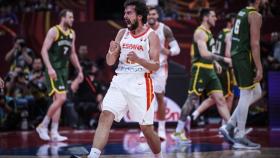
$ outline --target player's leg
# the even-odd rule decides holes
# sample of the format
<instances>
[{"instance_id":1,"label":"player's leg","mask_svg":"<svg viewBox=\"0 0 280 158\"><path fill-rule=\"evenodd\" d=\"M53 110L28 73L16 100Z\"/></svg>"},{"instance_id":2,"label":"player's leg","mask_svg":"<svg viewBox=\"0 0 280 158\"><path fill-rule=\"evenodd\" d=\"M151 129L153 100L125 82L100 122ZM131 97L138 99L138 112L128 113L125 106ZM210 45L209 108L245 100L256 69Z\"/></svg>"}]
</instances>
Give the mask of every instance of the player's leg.
<instances>
[{"instance_id":1,"label":"player's leg","mask_svg":"<svg viewBox=\"0 0 280 158\"><path fill-rule=\"evenodd\" d=\"M141 130L146 138L148 144L152 151L155 155L155 157L162 158L160 145L160 141L159 137L155 131L153 126L154 120L154 110L156 103L156 99L154 95L153 87L153 82L150 76L150 74L146 73L143 77L140 73L137 77L136 75L131 76L130 81L132 82L126 83L126 88L125 86L124 90L126 93L125 99L126 99L128 106L129 113L131 120L138 122L140 126Z\"/></svg>"},{"instance_id":2,"label":"player's leg","mask_svg":"<svg viewBox=\"0 0 280 158\"><path fill-rule=\"evenodd\" d=\"M211 97L214 101L215 100L217 107L219 113L224 120L227 121L229 120L230 116L229 110L227 104L223 95L222 91L218 92L215 92L211 93Z\"/></svg>"},{"instance_id":3,"label":"player's leg","mask_svg":"<svg viewBox=\"0 0 280 158\"><path fill-rule=\"evenodd\" d=\"M185 132L184 127L185 129L186 121L188 122L186 123L190 124L190 121L187 121L188 118L191 113L191 112L195 106L199 101L199 96L193 93L190 93L184 104L182 108L180 117L177 124L175 132L172 137L173 137L173 139L190 143L192 141L185 136ZM187 126L191 126L189 125L187 125Z\"/></svg>"},{"instance_id":4,"label":"player's leg","mask_svg":"<svg viewBox=\"0 0 280 158\"><path fill-rule=\"evenodd\" d=\"M166 104L164 100L165 90L166 83L167 77L167 71L166 67L160 67L160 69L154 73L152 74L152 78L153 82L155 95L157 100L158 109L157 110L158 129L158 134L162 141L166 139L166 131L165 126L166 120L165 122L166 108Z\"/></svg>"},{"instance_id":5,"label":"player's leg","mask_svg":"<svg viewBox=\"0 0 280 158\"><path fill-rule=\"evenodd\" d=\"M238 104L231 117L227 125L223 127L228 127L232 125L236 125L237 123L237 132L235 136L234 137L234 146L232 147L239 149L256 149L260 148L260 145L252 142L248 139L246 137L246 133L245 129L247 118L249 107L251 105L252 101L256 99L261 93L260 87L256 88L257 84L255 84L253 80L254 80L255 74L253 70L254 70L254 65L251 60L250 54L246 54L242 54L241 56L234 56L232 57L233 65L237 82L240 89L240 97L238 103ZM254 91L258 95L253 95L255 94Z\"/></svg>"},{"instance_id":6,"label":"player's leg","mask_svg":"<svg viewBox=\"0 0 280 158\"><path fill-rule=\"evenodd\" d=\"M120 121L123 116L127 113L127 102L126 102L124 97L120 90L118 85L119 83L118 81L119 77L115 76L114 77L108 90L103 100L102 107L102 112L99 118L98 126L96 130L95 137L94 135L92 147L89 156L88 154L88 158L98 158L100 155L102 150L106 144L108 140L110 129L114 120L118 122Z\"/></svg>"},{"instance_id":7,"label":"player's leg","mask_svg":"<svg viewBox=\"0 0 280 158\"><path fill-rule=\"evenodd\" d=\"M205 82L200 82L198 81L203 80L205 81L206 77L205 74L205 70L201 68L198 66L192 66L191 75L192 76L190 81L189 92L188 96L182 108L179 120L178 121L175 133L174 132L173 137L174 139L189 142L191 141L185 136L185 132L184 128L187 121L187 125L189 131L190 129L190 116L189 116L194 108L199 102L199 96L200 96L203 89L205 89Z\"/></svg>"},{"instance_id":8,"label":"player's leg","mask_svg":"<svg viewBox=\"0 0 280 158\"><path fill-rule=\"evenodd\" d=\"M208 109L215 104L215 101L210 97L208 97L208 98L204 100L201 104L192 114L193 119L196 120L200 115L201 114L207 110Z\"/></svg>"},{"instance_id":9,"label":"player's leg","mask_svg":"<svg viewBox=\"0 0 280 158\"><path fill-rule=\"evenodd\" d=\"M165 119L166 103L164 101L164 93L155 93L157 99L158 107L157 115L158 121L158 133L160 138L164 140L166 139L166 134L165 123Z\"/></svg>"},{"instance_id":10,"label":"player's leg","mask_svg":"<svg viewBox=\"0 0 280 158\"><path fill-rule=\"evenodd\" d=\"M52 118L51 128L50 132L51 140L54 141L64 141L68 139L67 137L63 136L62 136L58 133L59 123L60 118L61 114L61 108L62 110L61 106L55 113Z\"/></svg>"},{"instance_id":11,"label":"player's leg","mask_svg":"<svg viewBox=\"0 0 280 158\"><path fill-rule=\"evenodd\" d=\"M105 110L106 111L102 111L102 112L100 115L97 129L96 130L95 135L93 140L93 144L89 156L88 154L88 158L97 158L100 156L101 152L101 151L105 146L108 140L109 135L111 126L112 126L113 121L115 117L113 113Z\"/></svg>"},{"instance_id":12,"label":"player's leg","mask_svg":"<svg viewBox=\"0 0 280 158\"><path fill-rule=\"evenodd\" d=\"M46 79L48 87L49 95L52 96L53 96L53 101L49 108L48 109L47 113L43 120L36 129L41 139L46 140L50 140L50 138L48 135L48 126L50 122L50 121L53 117L58 109L63 105L66 100L66 81L63 80L63 77L61 73L57 71L57 80L55 81L49 78L47 74L46 77Z\"/></svg>"},{"instance_id":13,"label":"player's leg","mask_svg":"<svg viewBox=\"0 0 280 158\"><path fill-rule=\"evenodd\" d=\"M234 78L234 74L232 70L231 69L227 69L225 72L225 78L224 80L226 81L221 81L221 83L223 87L224 93L228 107L228 108L231 113L232 109L233 102L234 96L233 92Z\"/></svg>"},{"instance_id":14,"label":"player's leg","mask_svg":"<svg viewBox=\"0 0 280 158\"><path fill-rule=\"evenodd\" d=\"M155 157L162 158L161 151L160 141L159 137L154 130L153 125L140 125L140 127L142 131L143 132L148 144L152 151L155 155Z\"/></svg>"}]
</instances>

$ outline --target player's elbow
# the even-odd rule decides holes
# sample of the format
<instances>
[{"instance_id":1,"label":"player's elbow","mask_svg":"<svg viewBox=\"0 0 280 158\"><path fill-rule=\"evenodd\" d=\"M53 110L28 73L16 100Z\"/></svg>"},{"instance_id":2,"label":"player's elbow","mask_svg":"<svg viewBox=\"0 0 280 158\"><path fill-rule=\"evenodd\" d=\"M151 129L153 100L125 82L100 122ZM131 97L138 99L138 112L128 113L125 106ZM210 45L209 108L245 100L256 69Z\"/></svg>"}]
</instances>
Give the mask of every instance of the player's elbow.
<instances>
[{"instance_id":1,"label":"player's elbow","mask_svg":"<svg viewBox=\"0 0 280 158\"><path fill-rule=\"evenodd\" d=\"M108 66L110 66L114 65L114 62L107 60L106 62Z\"/></svg>"},{"instance_id":2,"label":"player's elbow","mask_svg":"<svg viewBox=\"0 0 280 158\"><path fill-rule=\"evenodd\" d=\"M169 55L173 56L178 55L180 52L180 48L177 41L172 41L171 43L170 41L169 47L170 45L170 50L171 54Z\"/></svg>"},{"instance_id":3,"label":"player's elbow","mask_svg":"<svg viewBox=\"0 0 280 158\"><path fill-rule=\"evenodd\" d=\"M157 71L158 70L160 66L159 63L155 63L153 67L151 67L151 71Z\"/></svg>"},{"instance_id":4,"label":"player's elbow","mask_svg":"<svg viewBox=\"0 0 280 158\"><path fill-rule=\"evenodd\" d=\"M257 48L261 47L260 46L259 41L253 40L252 40L250 44L252 49Z\"/></svg>"},{"instance_id":5,"label":"player's elbow","mask_svg":"<svg viewBox=\"0 0 280 158\"><path fill-rule=\"evenodd\" d=\"M211 58L209 57L211 56L206 53L201 53L201 57L205 59Z\"/></svg>"}]
</instances>

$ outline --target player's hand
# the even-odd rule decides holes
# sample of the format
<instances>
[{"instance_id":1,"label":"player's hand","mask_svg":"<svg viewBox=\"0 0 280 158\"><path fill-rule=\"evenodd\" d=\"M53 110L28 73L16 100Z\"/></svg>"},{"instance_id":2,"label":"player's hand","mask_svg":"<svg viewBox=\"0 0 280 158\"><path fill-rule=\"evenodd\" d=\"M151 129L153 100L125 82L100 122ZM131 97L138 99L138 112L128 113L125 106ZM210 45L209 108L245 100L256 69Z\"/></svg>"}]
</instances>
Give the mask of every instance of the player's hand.
<instances>
[{"instance_id":1,"label":"player's hand","mask_svg":"<svg viewBox=\"0 0 280 158\"><path fill-rule=\"evenodd\" d=\"M132 51L128 53L127 56L128 62L133 63L138 63L139 59L140 59L136 54L134 51Z\"/></svg>"},{"instance_id":2,"label":"player's hand","mask_svg":"<svg viewBox=\"0 0 280 158\"><path fill-rule=\"evenodd\" d=\"M232 67L232 62L231 58L225 57L224 58L224 63L225 61L228 65L229 64L230 67Z\"/></svg>"},{"instance_id":3,"label":"player's hand","mask_svg":"<svg viewBox=\"0 0 280 158\"><path fill-rule=\"evenodd\" d=\"M111 41L110 44L109 51L113 54L117 53L118 52L120 47L119 43L115 42L116 41Z\"/></svg>"},{"instance_id":4,"label":"player's hand","mask_svg":"<svg viewBox=\"0 0 280 158\"><path fill-rule=\"evenodd\" d=\"M0 88L4 88L4 82L2 78L0 78Z\"/></svg>"},{"instance_id":5,"label":"player's hand","mask_svg":"<svg viewBox=\"0 0 280 158\"><path fill-rule=\"evenodd\" d=\"M263 70L261 69L257 69L256 73L256 77L254 79L255 84L256 82L260 82L262 80L263 76Z\"/></svg>"},{"instance_id":6,"label":"player's hand","mask_svg":"<svg viewBox=\"0 0 280 158\"><path fill-rule=\"evenodd\" d=\"M216 70L217 73L220 74L222 73L222 69L221 65L217 62L214 62Z\"/></svg>"},{"instance_id":7,"label":"player's hand","mask_svg":"<svg viewBox=\"0 0 280 158\"><path fill-rule=\"evenodd\" d=\"M48 74L51 79L53 80L57 80L57 75L54 69L53 68L49 68L48 70Z\"/></svg>"},{"instance_id":8,"label":"player's hand","mask_svg":"<svg viewBox=\"0 0 280 158\"><path fill-rule=\"evenodd\" d=\"M72 80L71 87L72 92L76 93L79 87L80 82L78 78L78 76L73 82Z\"/></svg>"},{"instance_id":9,"label":"player's hand","mask_svg":"<svg viewBox=\"0 0 280 158\"><path fill-rule=\"evenodd\" d=\"M77 78L80 84L84 79L84 76L82 72L79 72Z\"/></svg>"},{"instance_id":10,"label":"player's hand","mask_svg":"<svg viewBox=\"0 0 280 158\"><path fill-rule=\"evenodd\" d=\"M170 50L166 48L162 48L162 52L163 54L168 56L169 54L170 56Z\"/></svg>"}]
</instances>

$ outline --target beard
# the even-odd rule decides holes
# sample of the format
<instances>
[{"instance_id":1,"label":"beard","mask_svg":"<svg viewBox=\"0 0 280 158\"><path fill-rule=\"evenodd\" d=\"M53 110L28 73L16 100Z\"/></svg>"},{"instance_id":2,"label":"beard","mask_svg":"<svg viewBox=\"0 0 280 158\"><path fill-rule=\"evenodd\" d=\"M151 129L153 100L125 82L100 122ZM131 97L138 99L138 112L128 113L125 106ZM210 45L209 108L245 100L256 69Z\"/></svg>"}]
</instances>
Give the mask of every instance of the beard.
<instances>
[{"instance_id":1,"label":"beard","mask_svg":"<svg viewBox=\"0 0 280 158\"><path fill-rule=\"evenodd\" d=\"M65 22L65 26L68 28L71 28L73 23L71 22Z\"/></svg>"},{"instance_id":2,"label":"beard","mask_svg":"<svg viewBox=\"0 0 280 158\"><path fill-rule=\"evenodd\" d=\"M151 25L155 25L156 21L154 18L150 18L152 19L148 19L148 24Z\"/></svg>"},{"instance_id":3,"label":"beard","mask_svg":"<svg viewBox=\"0 0 280 158\"><path fill-rule=\"evenodd\" d=\"M129 21L129 24L127 21L127 24L131 26L128 26L128 29L131 31L136 30L136 28L137 28L139 24L137 20L136 20L133 22Z\"/></svg>"},{"instance_id":4,"label":"beard","mask_svg":"<svg viewBox=\"0 0 280 158\"><path fill-rule=\"evenodd\" d=\"M215 27L215 22L208 21L208 25L211 27Z\"/></svg>"}]
</instances>

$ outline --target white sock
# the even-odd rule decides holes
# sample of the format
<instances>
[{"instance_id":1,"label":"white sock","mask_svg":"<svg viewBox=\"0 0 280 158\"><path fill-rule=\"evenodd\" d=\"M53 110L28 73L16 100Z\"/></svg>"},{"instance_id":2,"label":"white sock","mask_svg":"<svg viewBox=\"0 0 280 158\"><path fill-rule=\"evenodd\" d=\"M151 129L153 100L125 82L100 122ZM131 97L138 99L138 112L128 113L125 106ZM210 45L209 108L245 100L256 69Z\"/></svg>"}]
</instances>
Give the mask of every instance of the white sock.
<instances>
[{"instance_id":1,"label":"white sock","mask_svg":"<svg viewBox=\"0 0 280 158\"><path fill-rule=\"evenodd\" d=\"M42 127L47 128L48 128L48 126L50 122L50 118L47 116L45 116L41 124Z\"/></svg>"},{"instance_id":2,"label":"white sock","mask_svg":"<svg viewBox=\"0 0 280 158\"><path fill-rule=\"evenodd\" d=\"M179 119L177 125L176 129L176 133L179 133L183 131L185 126L185 122L180 120Z\"/></svg>"},{"instance_id":3,"label":"white sock","mask_svg":"<svg viewBox=\"0 0 280 158\"><path fill-rule=\"evenodd\" d=\"M238 130L236 136L239 137L243 137L245 134L245 129L248 113L249 107L252 102L253 90L240 90L240 96L237 107L236 108L236 112L237 116L235 116L237 121L237 128Z\"/></svg>"},{"instance_id":4,"label":"white sock","mask_svg":"<svg viewBox=\"0 0 280 158\"><path fill-rule=\"evenodd\" d=\"M52 122L51 127L51 132L58 132L59 123L57 122Z\"/></svg>"},{"instance_id":5,"label":"white sock","mask_svg":"<svg viewBox=\"0 0 280 158\"><path fill-rule=\"evenodd\" d=\"M200 114L199 112L195 110L192 114L194 120L196 120Z\"/></svg>"},{"instance_id":6,"label":"white sock","mask_svg":"<svg viewBox=\"0 0 280 158\"><path fill-rule=\"evenodd\" d=\"M101 153L101 151L99 149L95 148L91 148L90 155L89 153L88 158L99 158L99 157Z\"/></svg>"},{"instance_id":7,"label":"white sock","mask_svg":"<svg viewBox=\"0 0 280 158\"><path fill-rule=\"evenodd\" d=\"M259 82L258 84L256 84L255 88L253 90L253 94L251 102L253 103L254 102L262 96L262 90Z\"/></svg>"},{"instance_id":8,"label":"white sock","mask_svg":"<svg viewBox=\"0 0 280 158\"><path fill-rule=\"evenodd\" d=\"M158 129L161 130L165 130L165 120L159 120L158 123Z\"/></svg>"},{"instance_id":9,"label":"white sock","mask_svg":"<svg viewBox=\"0 0 280 158\"><path fill-rule=\"evenodd\" d=\"M161 152L157 154L154 154L154 157L157 158L163 158L162 152Z\"/></svg>"}]
</instances>

